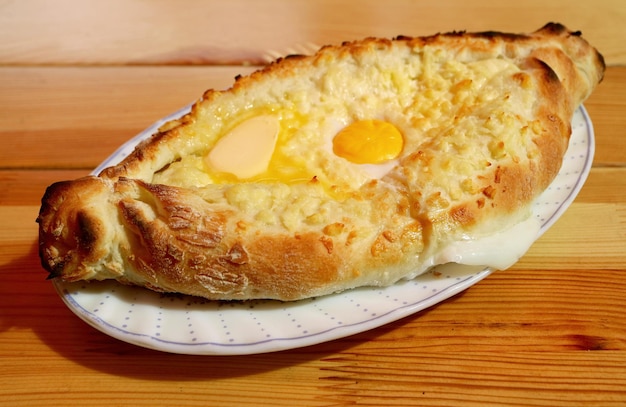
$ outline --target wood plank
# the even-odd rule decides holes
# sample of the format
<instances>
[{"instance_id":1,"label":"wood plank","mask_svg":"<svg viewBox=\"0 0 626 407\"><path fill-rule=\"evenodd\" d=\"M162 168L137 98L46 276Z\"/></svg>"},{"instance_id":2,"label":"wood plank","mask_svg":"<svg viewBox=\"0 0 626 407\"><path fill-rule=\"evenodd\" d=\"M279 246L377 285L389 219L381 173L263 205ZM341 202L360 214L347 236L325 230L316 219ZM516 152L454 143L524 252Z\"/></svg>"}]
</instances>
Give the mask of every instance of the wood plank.
<instances>
[{"instance_id":1,"label":"wood plank","mask_svg":"<svg viewBox=\"0 0 626 407\"><path fill-rule=\"evenodd\" d=\"M0 160L2 167L77 168L92 169L125 142L158 120L177 111L201 97L207 88L223 89L231 85L235 75L248 73L252 68L205 67L93 68L14 68L0 67L0 107L3 113L0 117L0 131L5 147L0 152ZM98 143L98 149L93 148L94 143Z\"/></svg>"},{"instance_id":2,"label":"wood plank","mask_svg":"<svg viewBox=\"0 0 626 407\"><path fill-rule=\"evenodd\" d=\"M515 353L455 352L441 355L407 349L402 353L358 353L347 352L329 357L297 354L262 355L244 358L172 358L162 354L125 354L114 357L98 352L80 364L38 362L33 359L6 358L6 366L17 372L23 366L23 374L6 378L1 395L11 406L28 405L79 403L83 405L123 405L152 406L157 393L162 404L183 406L200 405L223 406L293 405L294 399L304 406L350 405L354 404L375 405L483 406L489 405L544 406L620 406L626 399L622 352L519 352ZM45 380L45 368L57 366L56 374L64 376L63 386L55 387L54 383ZM104 372L94 376L89 369L98 369ZM18 398L14 389L25 389Z\"/></svg>"},{"instance_id":3,"label":"wood plank","mask_svg":"<svg viewBox=\"0 0 626 407\"><path fill-rule=\"evenodd\" d=\"M562 216L536 243L519 262L518 266L539 270L586 269L619 269L626 261L626 205L599 203L587 204L575 202ZM580 261L580 253L585 253L585 262Z\"/></svg>"},{"instance_id":4,"label":"wood plank","mask_svg":"<svg viewBox=\"0 0 626 407\"><path fill-rule=\"evenodd\" d=\"M330 360L343 366L331 370L327 373L335 375L327 378L335 383L336 389L342 397L334 400L345 405L353 403L376 405L391 405L385 394L395 394L394 401L401 405L464 406L503 405L530 406L566 406L594 404L610 406L618 406L626 396L623 376L624 368L617 365L622 355L613 353L592 354L568 353L451 353L435 357L431 354L408 349L401 353L340 355ZM607 367L616 380L607 380L603 377ZM477 371L484 372L477 381ZM370 369L375 364L377 369Z\"/></svg>"},{"instance_id":5,"label":"wood plank","mask_svg":"<svg viewBox=\"0 0 626 407\"><path fill-rule=\"evenodd\" d=\"M0 1L0 167L0 405L21 406L207 406L293 406L366 405L501 406L626 406L626 253L626 141L622 133L626 125L626 9L622 0L497 2L493 0L420 2L404 0L325 0L311 1L191 0L187 2L127 0ZM207 87L226 88L236 75L255 69L245 62L262 63L268 55L293 50L309 41L334 42L370 35L424 34L455 29L495 29L527 31L557 17L600 48L611 65L603 82L585 105L596 128L596 158L584 188L565 214L512 269L495 272L472 287L435 306L373 330L314 346L269 354L227 357L201 357L161 353L121 342L90 327L65 306L39 263L36 220L41 194L51 182L83 176L115 148L153 122L199 97ZM233 62L236 66L206 66Z\"/></svg>"},{"instance_id":6,"label":"wood plank","mask_svg":"<svg viewBox=\"0 0 626 407\"><path fill-rule=\"evenodd\" d=\"M594 165L607 166L607 165L620 166L626 165L626 139L623 135L623 131L626 127L626 84L626 67L607 69L603 82L597 87L588 100L584 103L594 127L596 146Z\"/></svg>"},{"instance_id":7,"label":"wood plank","mask_svg":"<svg viewBox=\"0 0 626 407\"><path fill-rule=\"evenodd\" d=\"M251 67L153 67L32 68L0 67L0 133L5 147L0 152L0 161L3 168L57 168L92 169L118 147L157 120L174 112L197 99L208 88L223 89L232 85L235 75L248 73L255 69ZM605 80L585 104L595 126L596 140L595 166L626 166L626 140L621 133L626 126L626 81L626 67L612 67L607 72ZM85 89L90 89L90 93L85 95ZM99 148L92 148L98 142Z\"/></svg>"},{"instance_id":8,"label":"wood plank","mask_svg":"<svg viewBox=\"0 0 626 407\"><path fill-rule=\"evenodd\" d=\"M184 7L175 2L146 2L138 0L81 1L63 0L52 2L44 0L24 0L0 3L0 63L5 64L30 65L37 64L238 64L263 62L272 53L298 52L300 46L312 43L321 45L370 36L425 35L454 30L504 30L516 32L531 32L556 18L573 29L582 31L587 39L603 52L609 65L626 64L626 48L623 41L626 36L626 12L622 0L578 1L573 5L570 0L513 2L448 0L433 2L388 1L366 0L358 2L327 0L312 2L301 0L286 2L278 0L258 1L237 0L227 1L186 1Z\"/></svg>"},{"instance_id":9,"label":"wood plank","mask_svg":"<svg viewBox=\"0 0 626 407\"><path fill-rule=\"evenodd\" d=\"M587 203L626 203L626 173L624 173L624 168L620 167L613 168L611 167L593 167L584 185L576 199L576 202Z\"/></svg>"},{"instance_id":10,"label":"wood plank","mask_svg":"<svg viewBox=\"0 0 626 407\"><path fill-rule=\"evenodd\" d=\"M0 205L5 206L39 205L46 188L54 182L79 178L88 174L89 170L48 170L44 171L30 170L0 170L0 201Z\"/></svg>"}]
</instances>

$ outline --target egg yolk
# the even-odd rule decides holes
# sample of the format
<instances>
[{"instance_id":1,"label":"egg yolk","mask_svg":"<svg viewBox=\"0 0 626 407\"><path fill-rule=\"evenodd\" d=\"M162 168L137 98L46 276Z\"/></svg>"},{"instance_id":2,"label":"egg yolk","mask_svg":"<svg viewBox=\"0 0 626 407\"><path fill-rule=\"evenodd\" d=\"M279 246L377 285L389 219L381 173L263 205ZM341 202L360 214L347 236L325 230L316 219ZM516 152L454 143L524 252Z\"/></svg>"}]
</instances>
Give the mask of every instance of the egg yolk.
<instances>
[{"instance_id":1,"label":"egg yolk","mask_svg":"<svg viewBox=\"0 0 626 407\"><path fill-rule=\"evenodd\" d=\"M379 164L397 157L402 152L404 140L401 133L395 126L388 122L380 120L363 120L352 123L340 131L333 139L333 151L336 155L346 159L351 162L357 164Z\"/></svg>"}]
</instances>

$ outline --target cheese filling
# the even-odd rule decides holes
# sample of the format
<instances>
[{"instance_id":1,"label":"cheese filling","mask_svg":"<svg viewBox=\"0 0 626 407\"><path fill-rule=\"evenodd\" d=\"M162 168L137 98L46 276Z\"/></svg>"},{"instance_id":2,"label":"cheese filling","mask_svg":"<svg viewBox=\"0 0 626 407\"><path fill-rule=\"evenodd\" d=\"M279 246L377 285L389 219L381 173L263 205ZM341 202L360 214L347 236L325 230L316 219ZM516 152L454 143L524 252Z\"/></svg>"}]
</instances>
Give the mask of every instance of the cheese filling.
<instances>
[{"instance_id":1,"label":"cheese filling","mask_svg":"<svg viewBox=\"0 0 626 407\"><path fill-rule=\"evenodd\" d=\"M268 184L279 183L291 185L309 182L332 187L332 191L355 190L373 179L382 179L412 152L425 152L412 158L416 170L402 172L426 197L441 194L442 200L453 201L475 194L471 177L501 160L526 160L516 152L526 150L528 158L538 153L531 137L540 131L523 114L533 106L532 94L519 87L518 67L506 59L492 59L476 62L451 61L440 51L427 49L419 65L398 64L392 67L377 65L362 76L341 67L328 71L320 91L319 83L306 81L290 82L285 87L246 102L258 116L248 117L231 130L207 132L219 138L207 153L205 145L200 155L175 162L155 176L155 182L185 186L202 187L211 184L261 183L265 185L229 189L223 200L272 225L282 224L289 230L324 222L339 214L338 207L357 224L368 216L354 216L357 199L336 204L330 196L311 196L306 188L291 190ZM487 237L467 236L440 249L423 254L427 268L440 264L455 263L504 269L511 266L525 253L537 236L540 227L533 217L505 231ZM259 200L260 191L265 191L272 199ZM223 112L208 110L206 115L225 116ZM285 213L296 214L290 218L303 220L287 222ZM343 89L354 89L356 94L344 95ZM281 94L279 101L264 96ZM501 89L513 89L501 98ZM230 111L230 117L235 117L236 111Z\"/></svg>"},{"instance_id":2,"label":"cheese filling","mask_svg":"<svg viewBox=\"0 0 626 407\"><path fill-rule=\"evenodd\" d=\"M456 263L473 266L484 266L502 270L509 268L523 256L538 237L541 225L536 217L532 216L506 230L490 235L478 238L466 237L462 240L448 244L433 258L434 264Z\"/></svg>"}]
</instances>

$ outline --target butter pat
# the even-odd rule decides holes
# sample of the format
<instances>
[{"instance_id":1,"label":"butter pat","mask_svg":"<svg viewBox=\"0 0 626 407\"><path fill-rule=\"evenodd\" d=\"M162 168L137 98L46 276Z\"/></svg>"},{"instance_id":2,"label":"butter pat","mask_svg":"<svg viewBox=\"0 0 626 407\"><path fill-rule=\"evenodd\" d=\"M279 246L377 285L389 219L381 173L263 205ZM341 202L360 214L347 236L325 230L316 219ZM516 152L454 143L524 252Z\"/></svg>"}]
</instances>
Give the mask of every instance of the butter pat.
<instances>
[{"instance_id":1,"label":"butter pat","mask_svg":"<svg viewBox=\"0 0 626 407\"><path fill-rule=\"evenodd\" d=\"M240 124L220 139L206 157L206 161L214 170L232 174L241 179L251 178L266 171L274 151L280 128L279 120L274 116L268 115L260 115L247 120Z\"/></svg>"}]
</instances>

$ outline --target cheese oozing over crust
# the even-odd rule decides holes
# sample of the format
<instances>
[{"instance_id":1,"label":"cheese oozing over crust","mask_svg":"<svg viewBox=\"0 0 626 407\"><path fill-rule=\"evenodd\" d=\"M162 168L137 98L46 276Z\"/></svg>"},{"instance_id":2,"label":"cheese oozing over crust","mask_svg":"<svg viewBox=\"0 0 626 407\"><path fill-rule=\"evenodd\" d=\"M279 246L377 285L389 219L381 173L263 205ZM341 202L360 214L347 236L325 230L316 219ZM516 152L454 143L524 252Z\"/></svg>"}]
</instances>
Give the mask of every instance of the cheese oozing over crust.
<instances>
[{"instance_id":1,"label":"cheese oozing over crust","mask_svg":"<svg viewBox=\"0 0 626 407\"><path fill-rule=\"evenodd\" d=\"M528 218L505 230L486 236L476 236L466 235L460 240L452 242L441 249L434 257L433 264L455 263L474 266L486 266L502 270L509 268L523 256L538 237L541 225L535 217Z\"/></svg>"}]
</instances>

